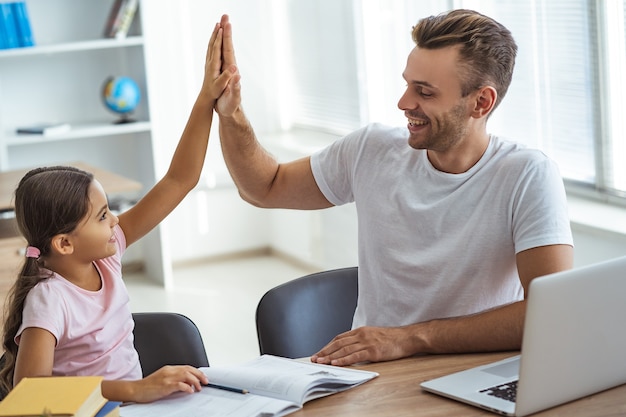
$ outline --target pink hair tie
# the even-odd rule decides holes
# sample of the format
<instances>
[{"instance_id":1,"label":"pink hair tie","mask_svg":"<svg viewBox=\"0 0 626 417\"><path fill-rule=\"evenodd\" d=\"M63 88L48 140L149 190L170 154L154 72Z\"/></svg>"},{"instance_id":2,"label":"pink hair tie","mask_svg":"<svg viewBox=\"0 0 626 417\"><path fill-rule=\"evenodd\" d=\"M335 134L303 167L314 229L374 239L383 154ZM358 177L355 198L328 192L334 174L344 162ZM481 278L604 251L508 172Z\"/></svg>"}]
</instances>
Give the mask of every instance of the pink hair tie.
<instances>
[{"instance_id":1,"label":"pink hair tie","mask_svg":"<svg viewBox=\"0 0 626 417\"><path fill-rule=\"evenodd\" d=\"M29 258L39 258L41 253L39 249L33 246L28 246L26 249L26 257Z\"/></svg>"}]
</instances>

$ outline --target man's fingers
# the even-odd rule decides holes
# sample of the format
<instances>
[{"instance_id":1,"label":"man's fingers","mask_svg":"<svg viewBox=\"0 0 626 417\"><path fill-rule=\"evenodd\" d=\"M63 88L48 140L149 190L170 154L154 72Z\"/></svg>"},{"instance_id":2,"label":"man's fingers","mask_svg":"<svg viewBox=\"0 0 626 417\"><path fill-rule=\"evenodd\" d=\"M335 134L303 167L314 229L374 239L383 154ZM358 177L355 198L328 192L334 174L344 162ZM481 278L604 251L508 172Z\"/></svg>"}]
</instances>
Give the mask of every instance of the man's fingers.
<instances>
[{"instance_id":1,"label":"man's fingers","mask_svg":"<svg viewBox=\"0 0 626 417\"><path fill-rule=\"evenodd\" d=\"M221 25L223 29L222 53L223 55L223 69L227 68L232 65L236 65L236 62L233 44L232 30L232 26L228 20L228 16L224 15L222 18Z\"/></svg>"},{"instance_id":2,"label":"man's fingers","mask_svg":"<svg viewBox=\"0 0 626 417\"><path fill-rule=\"evenodd\" d=\"M238 77L237 72L237 67L233 65L228 68L220 74L215 83L220 91L224 90L231 84L235 81L235 77Z\"/></svg>"}]
</instances>

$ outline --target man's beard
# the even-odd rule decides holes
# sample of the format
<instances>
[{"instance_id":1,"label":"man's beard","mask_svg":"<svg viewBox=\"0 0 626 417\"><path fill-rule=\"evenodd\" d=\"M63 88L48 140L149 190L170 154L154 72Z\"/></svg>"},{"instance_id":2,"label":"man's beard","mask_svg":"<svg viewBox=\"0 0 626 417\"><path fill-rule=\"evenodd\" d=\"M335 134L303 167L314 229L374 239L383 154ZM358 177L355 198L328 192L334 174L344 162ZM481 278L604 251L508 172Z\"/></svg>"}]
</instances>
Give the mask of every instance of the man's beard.
<instances>
[{"instance_id":1,"label":"man's beard","mask_svg":"<svg viewBox=\"0 0 626 417\"><path fill-rule=\"evenodd\" d=\"M434 119L435 123L429 118L429 122L430 131L427 133L421 132L410 135L408 142L410 146L416 149L423 149L432 150L438 152L444 152L452 148L462 140L467 134L465 106L465 102L463 101L441 116Z\"/></svg>"}]
</instances>

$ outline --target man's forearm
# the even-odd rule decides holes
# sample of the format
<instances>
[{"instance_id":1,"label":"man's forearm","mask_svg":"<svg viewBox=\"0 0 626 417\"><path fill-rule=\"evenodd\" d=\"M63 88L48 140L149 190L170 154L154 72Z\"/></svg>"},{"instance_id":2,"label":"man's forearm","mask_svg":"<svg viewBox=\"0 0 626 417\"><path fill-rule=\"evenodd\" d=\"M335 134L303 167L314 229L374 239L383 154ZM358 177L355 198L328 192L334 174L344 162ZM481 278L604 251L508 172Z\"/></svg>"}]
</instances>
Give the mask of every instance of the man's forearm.
<instances>
[{"instance_id":1,"label":"man's forearm","mask_svg":"<svg viewBox=\"0 0 626 417\"><path fill-rule=\"evenodd\" d=\"M488 311L468 316L454 318L434 320L405 327L407 338L407 347L411 353L455 353L518 350L521 346L526 301L521 301Z\"/></svg>"},{"instance_id":2,"label":"man's forearm","mask_svg":"<svg viewBox=\"0 0 626 417\"><path fill-rule=\"evenodd\" d=\"M503 307L469 316L434 320L401 327L378 327L364 326L341 334L311 357L312 362L342 366L368 361L378 362L392 360L425 353L439 354L518 350L521 346L525 308L525 302L518 302Z\"/></svg>"},{"instance_id":3,"label":"man's forearm","mask_svg":"<svg viewBox=\"0 0 626 417\"><path fill-rule=\"evenodd\" d=\"M270 190L278 169L278 163L259 143L250 124L242 110L238 109L232 116L226 117L219 115L219 128L221 145L224 158L230 173L242 197L252 204L261 206L264 198Z\"/></svg>"}]
</instances>

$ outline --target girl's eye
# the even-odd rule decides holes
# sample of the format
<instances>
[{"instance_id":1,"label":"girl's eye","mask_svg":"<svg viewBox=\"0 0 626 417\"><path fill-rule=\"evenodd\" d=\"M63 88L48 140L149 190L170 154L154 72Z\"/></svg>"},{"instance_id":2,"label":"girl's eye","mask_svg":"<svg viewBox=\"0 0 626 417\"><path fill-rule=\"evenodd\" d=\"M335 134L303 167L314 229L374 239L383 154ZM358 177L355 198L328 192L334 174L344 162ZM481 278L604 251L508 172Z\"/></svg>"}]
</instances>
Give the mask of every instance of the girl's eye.
<instances>
[{"instance_id":1,"label":"girl's eye","mask_svg":"<svg viewBox=\"0 0 626 417\"><path fill-rule=\"evenodd\" d=\"M106 220L107 219L107 215L108 211L104 211L102 214L102 215L100 219L102 222L102 220Z\"/></svg>"}]
</instances>

